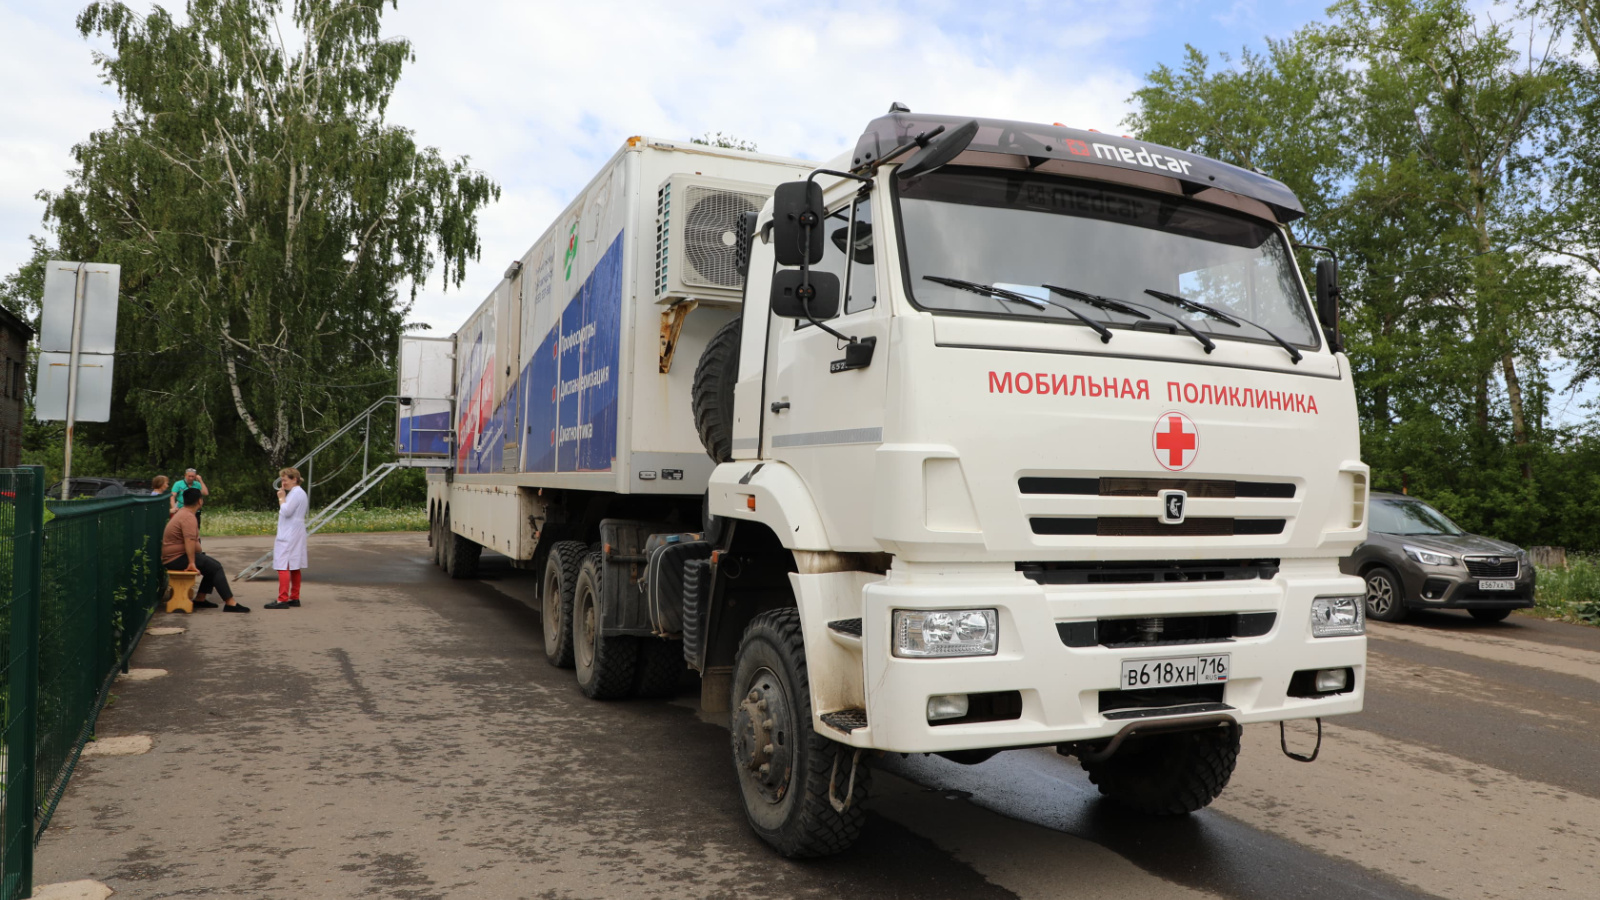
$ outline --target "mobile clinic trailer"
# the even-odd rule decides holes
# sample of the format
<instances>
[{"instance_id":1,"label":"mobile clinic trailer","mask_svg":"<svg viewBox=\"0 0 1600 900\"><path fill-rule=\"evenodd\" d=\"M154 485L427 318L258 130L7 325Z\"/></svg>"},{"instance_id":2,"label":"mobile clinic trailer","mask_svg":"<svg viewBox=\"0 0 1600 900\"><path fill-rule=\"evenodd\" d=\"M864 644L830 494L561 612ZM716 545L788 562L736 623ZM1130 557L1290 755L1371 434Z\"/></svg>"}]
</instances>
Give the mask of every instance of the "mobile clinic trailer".
<instances>
[{"instance_id":1,"label":"mobile clinic trailer","mask_svg":"<svg viewBox=\"0 0 1600 900\"><path fill-rule=\"evenodd\" d=\"M969 764L1010 748L1046 745L1077 758L1104 793L1145 814L1184 814L1209 804L1232 775L1243 725L1359 712L1366 660L1361 582L1336 566L1365 536L1366 489L1349 363L1339 350L1336 269L1319 262L1314 303L1302 281L1285 225L1304 213L1291 191L1270 178L1170 148L1057 126L912 115L900 108L868 124L853 150L822 168L796 160L632 138L449 340L404 339L402 451L439 457L428 487L435 559L457 577L471 577L486 546L537 572L546 654L595 699L671 695L692 668L706 709L728 711L733 759L752 828L786 855L837 852L858 835L873 757L883 751L935 753Z\"/></svg>"}]
</instances>

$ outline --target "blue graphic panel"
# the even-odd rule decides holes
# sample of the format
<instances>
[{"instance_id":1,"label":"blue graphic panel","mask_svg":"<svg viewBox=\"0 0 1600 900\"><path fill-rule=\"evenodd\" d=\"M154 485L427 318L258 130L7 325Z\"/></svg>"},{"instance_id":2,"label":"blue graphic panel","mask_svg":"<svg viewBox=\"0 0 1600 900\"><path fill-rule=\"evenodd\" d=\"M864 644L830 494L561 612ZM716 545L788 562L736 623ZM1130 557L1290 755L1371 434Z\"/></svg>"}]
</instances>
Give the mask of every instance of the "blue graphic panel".
<instances>
[{"instance_id":1,"label":"blue graphic panel","mask_svg":"<svg viewBox=\"0 0 1600 900\"><path fill-rule=\"evenodd\" d=\"M556 469L558 364L559 334L553 331L547 335L523 371L521 392L524 402L523 420L526 426L522 452L522 472L554 473Z\"/></svg>"},{"instance_id":2,"label":"blue graphic panel","mask_svg":"<svg viewBox=\"0 0 1600 900\"><path fill-rule=\"evenodd\" d=\"M617 236L562 314L559 329L559 382L557 388L557 470L563 472L610 472L616 455L617 404L618 398L617 367L620 342L622 274L622 235Z\"/></svg>"}]
</instances>

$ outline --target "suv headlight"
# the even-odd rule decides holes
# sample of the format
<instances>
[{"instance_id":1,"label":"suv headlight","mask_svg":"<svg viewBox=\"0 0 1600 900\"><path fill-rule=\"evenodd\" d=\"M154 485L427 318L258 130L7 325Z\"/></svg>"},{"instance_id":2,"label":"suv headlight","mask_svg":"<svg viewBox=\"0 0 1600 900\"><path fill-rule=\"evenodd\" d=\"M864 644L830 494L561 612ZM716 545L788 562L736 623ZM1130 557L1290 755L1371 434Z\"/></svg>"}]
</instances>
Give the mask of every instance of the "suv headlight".
<instances>
[{"instance_id":1,"label":"suv headlight","mask_svg":"<svg viewBox=\"0 0 1600 900\"><path fill-rule=\"evenodd\" d=\"M894 656L910 658L978 656L996 655L998 642L997 609L967 609L963 610L897 610L893 612Z\"/></svg>"},{"instance_id":2,"label":"suv headlight","mask_svg":"<svg viewBox=\"0 0 1600 900\"><path fill-rule=\"evenodd\" d=\"M1440 566L1454 566L1458 563L1454 556L1403 544L1403 550L1407 556L1415 561L1425 565Z\"/></svg>"},{"instance_id":3,"label":"suv headlight","mask_svg":"<svg viewBox=\"0 0 1600 900\"><path fill-rule=\"evenodd\" d=\"M1364 597L1360 595L1316 596L1311 605L1311 624L1313 637L1351 636L1364 634Z\"/></svg>"}]
</instances>

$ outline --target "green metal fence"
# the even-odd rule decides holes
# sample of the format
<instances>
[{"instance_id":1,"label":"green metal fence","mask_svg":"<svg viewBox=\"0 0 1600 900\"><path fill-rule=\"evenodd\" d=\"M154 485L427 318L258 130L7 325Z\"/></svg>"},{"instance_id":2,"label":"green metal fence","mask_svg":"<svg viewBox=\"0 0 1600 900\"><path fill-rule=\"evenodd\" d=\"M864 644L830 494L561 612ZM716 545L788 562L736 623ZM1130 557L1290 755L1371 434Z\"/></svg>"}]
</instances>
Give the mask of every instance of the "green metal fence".
<instances>
[{"instance_id":1,"label":"green metal fence","mask_svg":"<svg viewBox=\"0 0 1600 900\"><path fill-rule=\"evenodd\" d=\"M5 697L4 736L5 747L3 840L0 844L0 900L28 897L32 890L32 849L64 791L84 744L93 736L95 723L112 681L137 645L165 583L165 572L159 564L160 536L167 519L165 497L130 497L49 503L46 516L42 468L0 469L0 629L6 654L0 669L0 691Z\"/></svg>"}]
</instances>

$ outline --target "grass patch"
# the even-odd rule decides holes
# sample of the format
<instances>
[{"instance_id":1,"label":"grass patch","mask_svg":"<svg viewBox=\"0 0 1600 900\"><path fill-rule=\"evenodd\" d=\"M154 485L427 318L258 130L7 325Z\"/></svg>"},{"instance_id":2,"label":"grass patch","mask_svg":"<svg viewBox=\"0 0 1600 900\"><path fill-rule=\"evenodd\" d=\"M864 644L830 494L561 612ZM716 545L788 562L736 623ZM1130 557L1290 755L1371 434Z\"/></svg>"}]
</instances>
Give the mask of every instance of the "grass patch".
<instances>
[{"instance_id":1,"label":"grass patch","mask_svg":"<svg viewBox=\"0 0 1600 900\"><path fill-rule=\"evenodd\" d=\"M418 532L429 530L425 506L403 508L354 508L346 510L317 533ZM219 509L208 507L202 512L203 534L209 536L274 535L277 527L277 512L273 510L255 510Z\"/></svg>"},{"instance_id":2,"label":"grass patch","mask_svg":"<svg viewBox=\"0 0 1600 900\"><path fill-rule=\"evenodd\" d=\"M1600 556L1568 553L1568 565L1564 568L1538 567L1535 615L1552 619L1600 626Z\"/></svg>"}]
</instances>

